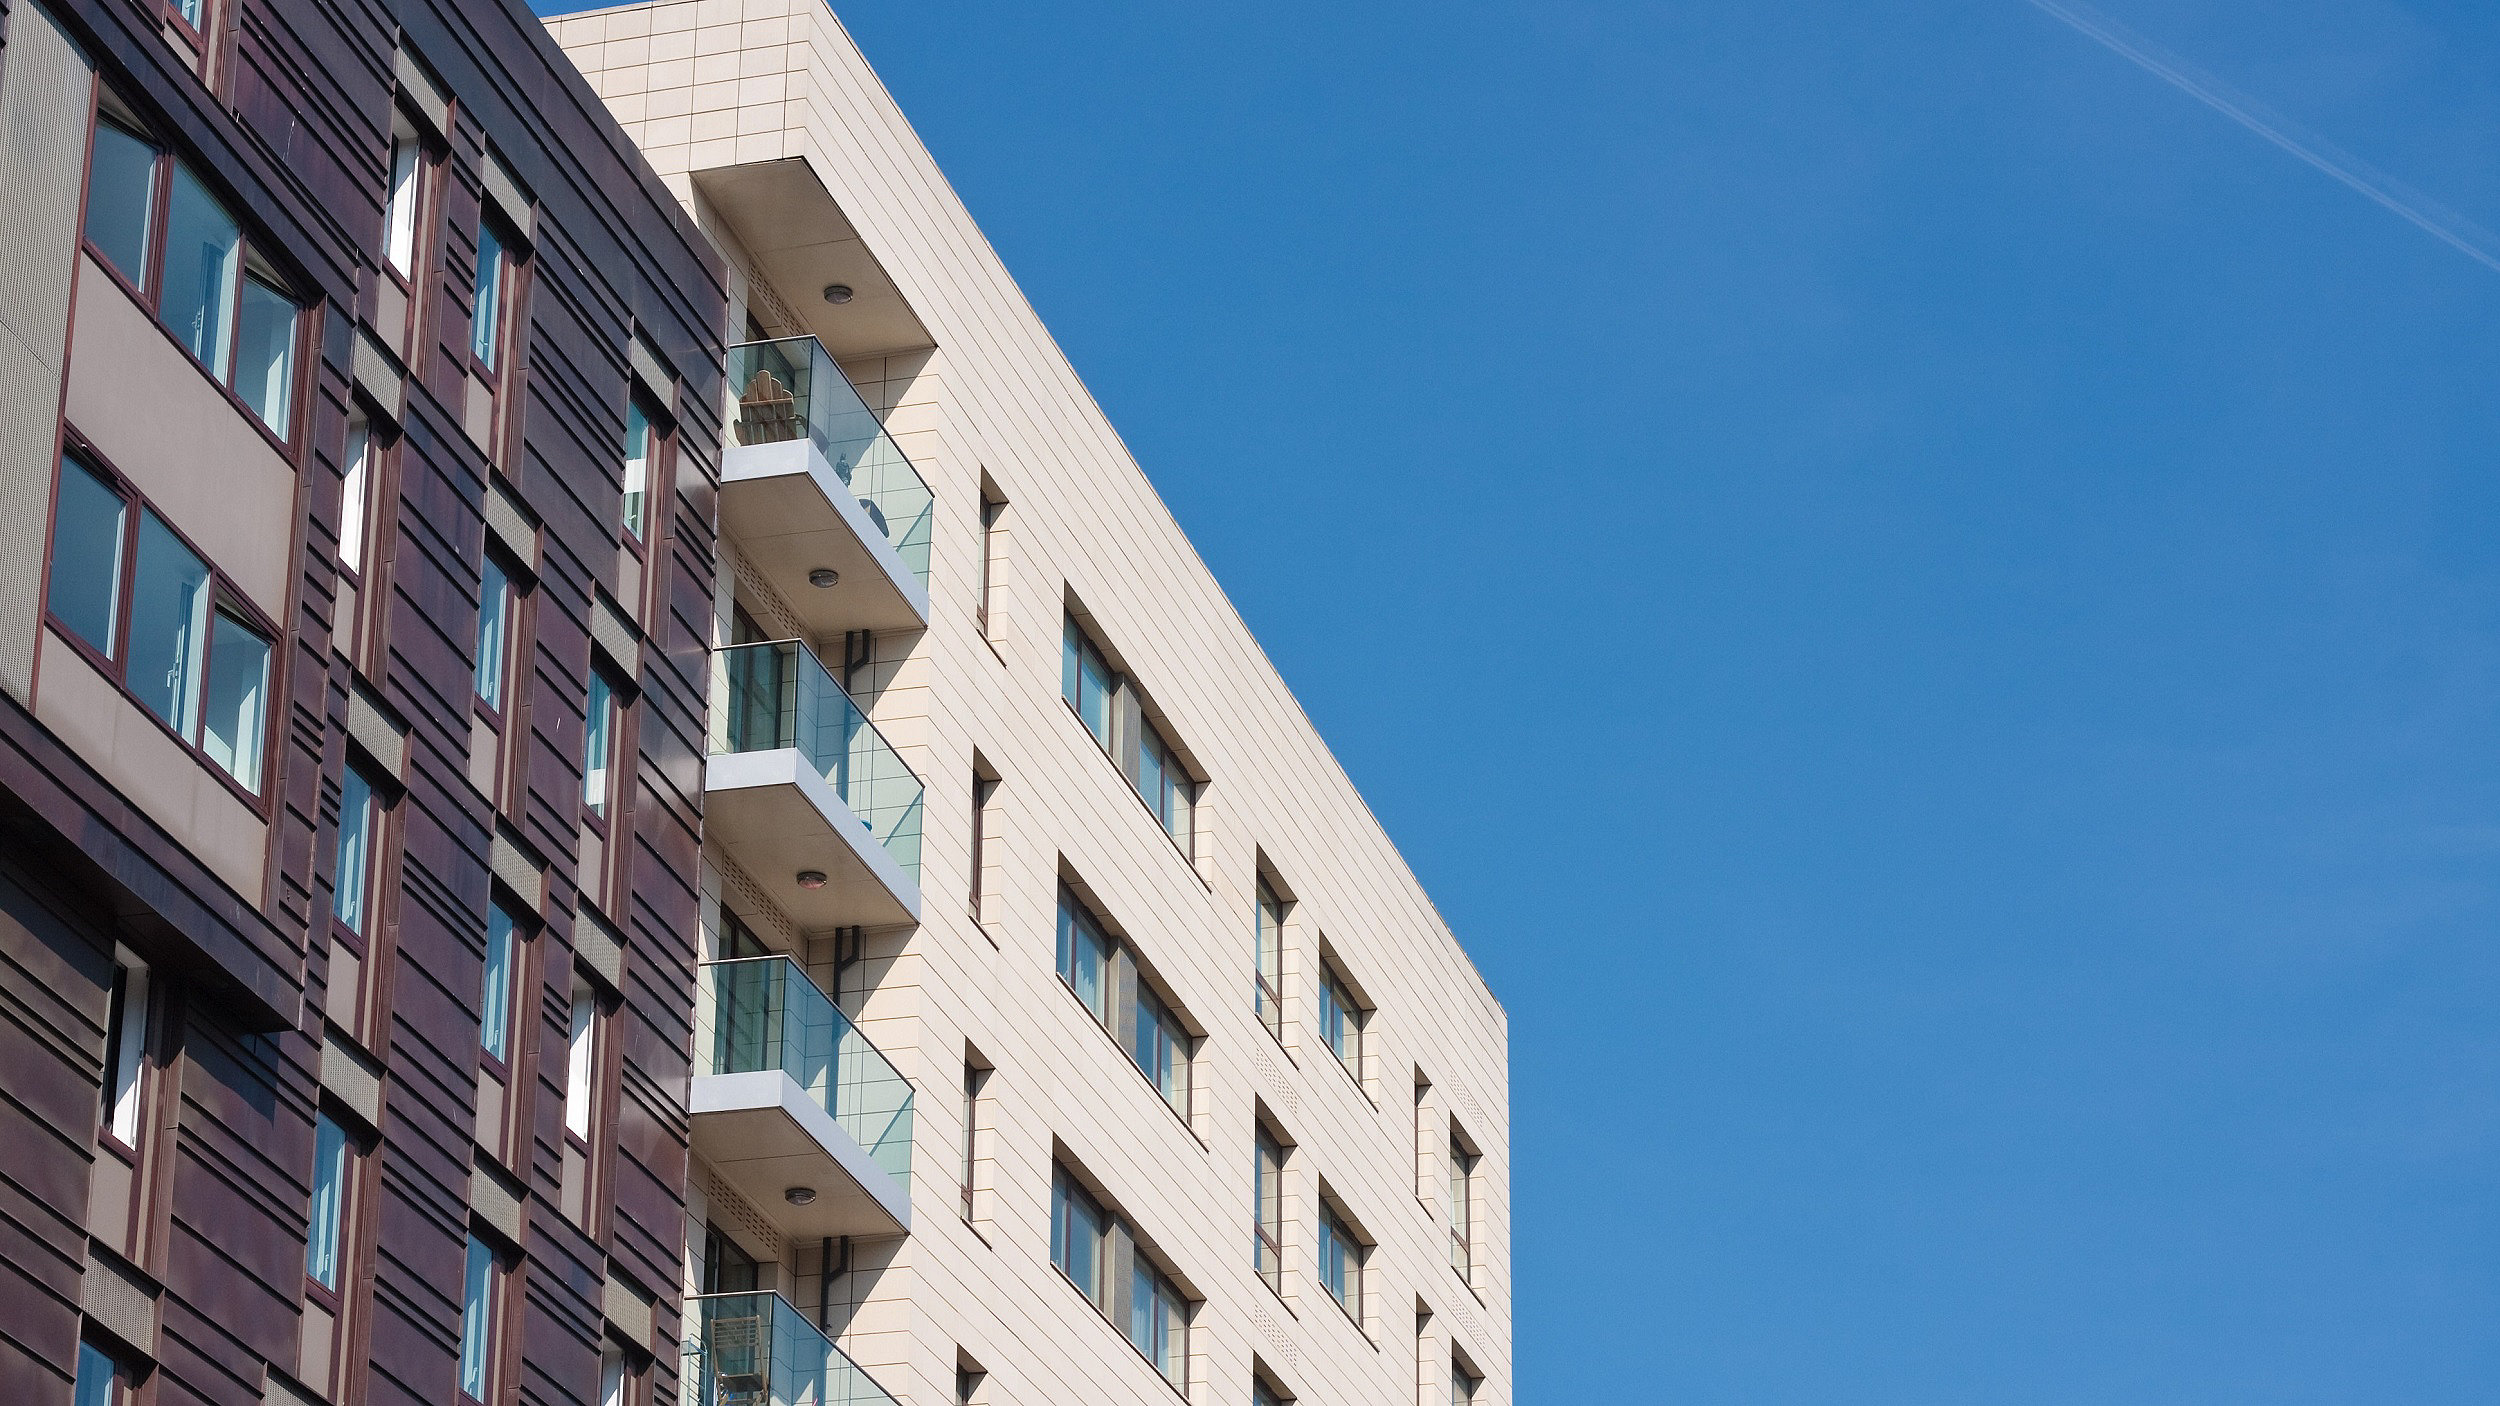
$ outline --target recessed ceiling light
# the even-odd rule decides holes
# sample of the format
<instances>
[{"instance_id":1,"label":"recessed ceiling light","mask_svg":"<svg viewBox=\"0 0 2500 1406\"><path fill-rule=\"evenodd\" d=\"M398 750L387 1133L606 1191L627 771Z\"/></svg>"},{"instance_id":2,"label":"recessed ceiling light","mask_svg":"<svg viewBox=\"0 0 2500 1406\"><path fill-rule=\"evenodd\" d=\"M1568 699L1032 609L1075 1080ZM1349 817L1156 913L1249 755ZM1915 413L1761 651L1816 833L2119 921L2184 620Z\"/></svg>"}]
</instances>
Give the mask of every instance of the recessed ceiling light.
<instances>
[{"instance_id":1,"label":"recessed ceiling light","mask_svg":"<svg viewBox=\"0 0 2500 1406\"><path fill-rule=\"evenodd\" d=\"M808 583L814 588L831 588L839 582L839 573L832 568L820 567L810 570L807 576Z\"/></svg>"},{"instance_id":2,"label":"recessed ceiling light","mask_svg":"<svg viewBox=\"0 0 2500 1406\"><path fill-rule=\"evenodd\" d=\"M817 1197L818 1193L813 1187L802 1185L794 1185L784 1189L785 1201L794 1206L805 1206L811 1204Z\"/></svg>"},{"instance_id":3,"label":"recessed ceiling light","mask_svg":"<svg viewBox=\"0 0 2500 1406\"><path fill-rule=\"evenodd\" d=\"M826 876L821 870L801 870L796 876L796 881L799 887L810 891L821 889L827 881Z\"/></svg>"},{"instance_id":4,"label":"recessed ceiling light","mask_svg":"<svg viewBox=\"0 0 2500 1406\"><path fill-rule=\"evenodd\" d=\"M838 305L848 303L854 296L852 288L845 284L836 283L827 285L822 289L822 296L827 303Z\"/></svg>"}]
</instances>

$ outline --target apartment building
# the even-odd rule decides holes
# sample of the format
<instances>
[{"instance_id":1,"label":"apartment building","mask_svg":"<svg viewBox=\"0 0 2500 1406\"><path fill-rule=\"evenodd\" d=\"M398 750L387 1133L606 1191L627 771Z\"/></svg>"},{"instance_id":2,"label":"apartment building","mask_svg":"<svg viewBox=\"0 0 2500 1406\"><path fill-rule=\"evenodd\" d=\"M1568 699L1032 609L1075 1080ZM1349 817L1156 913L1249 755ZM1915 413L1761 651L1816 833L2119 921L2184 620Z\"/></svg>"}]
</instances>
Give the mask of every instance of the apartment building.
<instances>
[{"instance_id":1,"label":"apartment building","mask_svg":"<svg viewBox=\"0 0 2500 1406\"><path fill-rule=\"evenodd\" d=\"M0 1401L89 1405L673 1402L678 1396L689 1048L726 284L719 259L526 8L449 0L0 0L0 1209Z\"/></svg>"},{"instance_id":2,"label":"apartment building","mask_svg":"<svg viewBox=\"0 0 2500 1406\"><path fill-rule=\"evenodd\" d=\"M705 784L682 1356L689 1403L1492 1403L1512 1400L1506 1017L836 18L816 0L674 0L556 17L549 28L720 253L729 304L711 636L715 690Z\"/></svg>"}]
</instances>

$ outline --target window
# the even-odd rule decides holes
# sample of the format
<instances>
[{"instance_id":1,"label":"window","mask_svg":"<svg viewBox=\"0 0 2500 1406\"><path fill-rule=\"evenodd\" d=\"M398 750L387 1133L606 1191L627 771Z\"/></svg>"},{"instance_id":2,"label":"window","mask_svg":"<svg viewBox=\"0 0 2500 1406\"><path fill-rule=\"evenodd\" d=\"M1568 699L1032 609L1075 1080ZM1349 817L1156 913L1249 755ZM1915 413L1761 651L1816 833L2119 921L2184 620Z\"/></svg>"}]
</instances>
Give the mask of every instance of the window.
<instances>
[{"instance_id":1,"label":"window","mask_svg":"<svg viewBox=\"0 0 2500 1406\"><path fill-rule=\"evenodd\" d=\"M1194 853L1194 803L1198 785L1170 741L1145 715L1146 705L1130 679L1116 671L1071 614L1063 622L1063 697L1083 725L1114 762L1185 855Z\"/></svg>"},{"instance_id":2,"label":"window","mask_svg":"<svg viewBox=\"0 0 2500 1406\"><path fill-rule=\"evenodd\" d=\"M116 491L74 459L62 459L55 513L48 595L51 613L64 627L109 660L118 658L120 611L128 506Z\"/></svg>"},{"instance_id":3,"label":"window","mask_svg":"<svg viewBox=\"0 0 2500 1406\"><path fill-rule=\"evenodd\" d=\"M381 818L374 787L358 764L350 763L343 776L334 870L333 915L337 923L353 933L368 934L374 854Z\"/></svg>"},{"instance_id":4,"label":"window","mask_svg":"<svg viewBox=\"0 0 2500 1406\"><path fill-rule=\"evenodd\" d=\"M1283 1036L1284 1016L1282 954L1286 906L1263 875L1257 885L1256 963L1254 992L1257 1011L1270 1033L1281 1041Z\"/></svg>"},{"instance_id":5,"label":"window","mask_svg":"<svg viewBox=\"0 0 2500 1406\"><path fill-rule=\"evenodd\" d=\"M1287 1400L1267 1385L1265 1380L1254 1378L1253 1385L1252 1406L1287 1406Z\"/></svg>"},{"instance_id":6,"label":"window","mask_svg":"<svg viewBox=\"0 0 2500 1406\"><path fill-rule=\"evenodd\" d=\"M155 229L158 163L162 152L155 144L108 119L100 119L95 126L84 233L87 241L102 259L135 286L145 285Z\"/></svg>"},{"instance_id":7,"label":"window","mask_svg":"<svg viewBox=\"0 0 2500 1406\"><path fill-rule=\"evenodd\" d=\"M491 551L483 557L474 669L475 692L491 711L504 713L504 682L511 639L515 597L510 575Z\"/></svg>"},{"instance_id":8,"label":"window","mask_svg":"<svg viewBox=\"0 0 2500 1406\"><path fill-rule=\"evenodd\" d=\"M1125 945L1109 935L1064 882L1059 890L1058 971L1097 1023L1123 1044L1126 1053L1166 1102L1186 1120L1191 1111L1190 1056L1193 1038L1171 1007L1151 989ZM1135 993L1123 1011L1114 993L1125 985ZM1120 1021L1127 1020L1125 1035Z\"/></svg>"},{"instance_id":9,"label":"window","mask_svg":"<svg viewBox=\"0 0 2500 1406\"><path fill-rule=\"evenodd\" d=\"M1128 1334L1131 1341L1155 1368L1176 1386L1182 1384L1186 1375L1187 1304L1175 1283L1140 1255L1134 1256Z\"/></svg>"},{"instance_id":10,"label":"window","mask_svg":"<svg viewBox=\"0 0 2500 1406\"><path fill-rule=\"evenodd\" d=\"M263 790L272 647L268 633L246 620L238 595L155 513L73 457L62 460L47 607L60 628L93 648L136 698L188 744L256 797ZM129 560L127 609L123 606L123 561Z\"/></svg>"},{"instance_id":11,"label":"window","mask_svg":"<svg viewBox=\"0 0 2500 1406\"><path fill-rule=\"evenodd\" d=\"M1363 1268L1368 1249L1349 1227L1334 1207L1323 1203L1319 1215L1317 1264L1323 1288L1359 1322L1363 1315Z\"/></svg>"},{"instance_id":12,"label":"window","mask_svg":"<svg viewBox=\"0 0 2500 1406\"><path fill-rule=\"evenodd\" d=\"M111 1356L93 1344L82 1341L79 1346L75 1372L72 1406L114 1406L121 1395L121 1368Z\"/></svg>"},{"instance_id":13,"label":"window","mask_svg":"<svg viewBox=\"0 0 2500 1406\"><path fill-rule=\"evenodd\" d=\"M985 490L980 502L981 554L977 598L978 626L984 636L992 636L993 589L997 578L995 563L1000 543L997 528L1006 506L1004 502L994 498Z\"/></svg>"},{"instance_id":14,"label":"window","mask_svg":"<svg viewBox=\"0 0 2500 1406\"><path fill-rule=\"evenodd\" d=\"M1058 973L1098 1022L1108 1028L1112 1020L1108 971L1115 946L1065 884L1061 884L1059 898L1058 945Z\"/></svg>"},{"instance_id":15,"label":"window","mask_svg":"<svg viewBox=\"0 0 2500 1406\"><path fill-rule=\"evenodd\" d=\"M166 0L164 10L180 19L183 25L197 35L205 30L206 0Z\"/></svg>"},{"instance_id":16,"label":"window","mask_svg":"<svg viewBox=\"0 0 2500 1406\"><path fill-rule=\"evenodd\" d=\"M1115 676L1092 641L1084 636L1072 616L1063 623L1063 697L1084 725L1107 752L1112 746L1112 695Z\"/></svg>"},{"instance_id":17,"label":"window","mask_svg":"<svg viewBox=\"0 0 2500 1406\"><path fill-rule=\"evenodd\" d=\"M463 1291L458 1378L463 1397L483 1403L489 1399L500 1271L493 1249L473 1232L468 1240L463 1276Z\"/></svg>"},{"instance_id":18,"label":"window","mask_svg":"<svg viewBox=\"0 0 2500 1406\"><path fill-rule=\"evenodd\" d=\"M350 1147L345 1129L326 1112L316 1115L313 1181L307 1249L307 1276L323 1288L334 1292L339 1288L342 1244L347 1209Z\"/></svg>"},{"instance_id":19,"label":"window","mask_svg":"<svg viewBox=\"0 0 2500 1406\"><path fill-rule=\"evenodd\" d=\"M510 291L510 258L507 245L491 219L481 221L478 232L475 277L473 289L472 355L481 368L492 373L499 364L507 310L505 304Z\"/></svg>"},{"instance_id":20,"label":"window","mask_svg":"<svg viewBox=\"0 0 2500 1406\"><path fill-rule=\"evenodd\" d=\"M1482 1377L1469 1372L1463 1363L1454 1358L1450 1369L1451 1395L1451 1406L1472 1406L1477 1401L1478 1393L1483 1381Z\"/></svg>"},{"instance_id":21,"label":"window","mask_svg":"<svg viewBox=\"0 0 2500 1406\"><path fill-rule=\"evenodd\" d=\"M404 281L413 281L416 263L421 195L421 177L425 166L421 145L412 123L405 115L395 112L384 223L384 256L388 267Z\"/></svg>"},{"instance_id":22,"label":"window","mask_svg":"<svg viewBox=\"0 0 2500 1406\"><path fill-rule=\"evenodd\" d=\"M1283 1283L1281 1239L1284 1217L1284 1151L1282 1145L1262 1126L1256 1132L1256 1156L1254 1182L1255 1265L1263 1281L1281 1294Z\"/></svg>"},{"instance_id":23,"label":"window","mask_svg":"<svg viewBox=\"0 0 2500 1406\"><path fill-rule=\"evenodd\" d=\"M1364 1012L1358 999L1332 966L1322 963L1319 997L1319 1023L1321 1038L1342 1065L1359 1080L1362 1075L1362 1032Z\"/></svg>"},{"instance_id":24,"label":"window","mask_svg":"<svg viewBox=\"0 0 2500 1406\"><path fill-rule=\"evenodd\" d=\"M980 1133L980 1093L988 1071L967 1059L963 1069L961 1109L963 1133L960 1173L960 1210L965 1221L975 1220L975 1192Z\"/></svg>"},{"instance_id":25,"label":"window","mask_svg":"<svg viewBox=\"0 0 2500 1406\"><path fill-rule=\"evenodd\" d=\"M986 851L990 821L990 802L999 783L996 778L983 776L976 771L972 787L969 912L976 922L985 920L986 870Z\"/></svg>"},{"instance_id":26,"label":"window","mask_svg":"<svg viewBox=\"0 0 2500 1406\"><path fill-rule=\"evenodd\" d=\"M630 399L625 437L622 510L623 530L636 541L646 536L646 499L653 456L654 433L651 419L640 397Z\"/></svg>"},{"instance_id":27,"label":"window","mask_svg":"<svg viewBox=\"0 0 2500 1406\"><path fill-rule=\"evenodd\" d=\"M1112 1277L1115 1238L1128 1250L1131 1267L1126 1290L1126 1322L1117 1324L1135 1347L1173 1384L1186 1390L1188 1302L1175 1282L1148 1259L1132 1228L1101 1206L1061 1167L1053 1166L1053 1262L1108 1319L1118 1312Z\"/></svg>"},{"instance_id":28,"label":"window","mask_svg":"<svg viewBox=\"0 0 2500 1406\"><path fill-rule=\"evenodd\" d=\"M613 1346L603 1347L601 1358L601 1379L599 1397L600 1406L625 1406L628 1375L623 1351Z\"/></svg>"},{"instance_id":29,"label":"window","mask_svg":"<svg viewBox=\"0 0 2500 1406\"><path fill-rule=\"evenodd\" d=\"M109 1001L106 1049L104 1128L124 1145L135 1148L139 1141L148 1026L152 1012L150 972L147 964L122 949L116 949L117 965Z\"/></svg>"},{"instance_id":30,"label":"window","mask_svg":"<svg viewBox=\"0 0 2500 1406\"><path fill-rule=\"evenodd\" d=\"M592 668L586 702L584 763L583 768L583 803L593 817L606 818L613 796L618 710L614 687L603 670Z\"/></svg>"},{"instance_id":31,"label":"window","mask_svg":"<svg viewBox=\"0 0 2500 1406\"><path fill-rule=\"evenodd\" d=\"M565 1129L571 1137L589 1142L597 1092L597 1034L599 1003L595 989L577 975L573 989L567 1049L567 1080L565 1100Z\"/></svg>"},{"instance_id":32,"label":"window","mask_svg":"<svg viewBox=\"0 0 2500 1406\"><path fill-rule=\"evenodd\" d=\"M1454 1128L1450 1140L1448 1204L1452 1267L1465 1279L1472 1283L1474 1263L1474 1180L1478 1157L1468 1149Z\"/></svg>"},{"instance_id":33,"label":"window","mask_svg":"<svg viewBox=\"0 0 2500 1406\"><path fill-rule=\"evenodd\" d=\"M301 307L246 237L240 223L186 162L108 115L94 123L90 192L83 230L91 248L155 307L157 318L213 378L227 387L282 441L290 436Z\"/></svg>"},{"instance_id":34,"label":"window","mask_svg":"<svg viewBox=\"0 0 2500 1406\"><path fill-rule=\"evenodd\" d=\"M341 565L350 572L361 574L365 571L365 547L368 536L374 443L369 422L360 415L350 422L344 457L338 554Z\"/></svg>"},{"instance_id":35,"label":"window","mask_svg":"<svg viewBox=\"0 0 2500 1406\"><path fill-rule=\"evenodd\" d=\"M1189 1050L1191 1038L1166 1003L1140 980L1136 984L1134 1024L1130 1053L1132 1059L1167 1103L1186 1118L1190 1111Z\"/></svg>"},{"instance_id":36,"label":"window","mask_svg":"<svg viewBox=\"0 0 2500 1406\"><path fill-rule=\"evenodd\" d=\"M715 1225L706 1224L703 1290L704 1294L729 1294L754 1292L761 1286L761 1268L758 1260L747 1253Z\"/></svg>"},{"instance_id":37,"label":"window","mask_svg":"<svg viewBox=\"0 0 2500 1406\"><path fill-rule=\"evenodd\" d=\"M1107 1311L1106 1263L1111 1220L1095 1200L1069 1178L1064 1169L1054 1168L1052 1261L1088 1299Z\"/></svg>"},{"instance_id":38,"label":"window","mask_svg":"<svg viewBox=\"0 0 2500 1406\"><path fill-rule=\"evenodd\" d=\"M514 988L517 980L520 957L518 928L514 918L501 902L490 904L486 954L480 1010L482 1050L499 1063L508 1060Z\"/></svg>"}]
</instances>

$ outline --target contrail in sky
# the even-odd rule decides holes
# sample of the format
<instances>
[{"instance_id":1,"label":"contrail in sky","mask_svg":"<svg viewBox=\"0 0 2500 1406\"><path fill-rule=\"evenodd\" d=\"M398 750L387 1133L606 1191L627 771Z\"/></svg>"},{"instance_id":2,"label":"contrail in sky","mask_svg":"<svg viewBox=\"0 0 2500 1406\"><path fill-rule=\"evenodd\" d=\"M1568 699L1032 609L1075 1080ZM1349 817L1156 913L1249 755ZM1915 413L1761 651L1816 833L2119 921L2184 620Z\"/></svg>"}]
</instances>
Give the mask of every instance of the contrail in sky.
<instances>
[{"instance_id":1,"label":"contrail in sky","mask_svg":"<svg viewBox=\"0 0 2500 1406\"><path fill-rule=\"evenodd\" d=\"M2496 272L2500 270L2500 239L2462 216L2450 211L2358 158L2305 132L2218 80L2137 35L2080 0L2026 0L2033 6L2208 106L2281 149Z\"/></svg>"}]
</instances>

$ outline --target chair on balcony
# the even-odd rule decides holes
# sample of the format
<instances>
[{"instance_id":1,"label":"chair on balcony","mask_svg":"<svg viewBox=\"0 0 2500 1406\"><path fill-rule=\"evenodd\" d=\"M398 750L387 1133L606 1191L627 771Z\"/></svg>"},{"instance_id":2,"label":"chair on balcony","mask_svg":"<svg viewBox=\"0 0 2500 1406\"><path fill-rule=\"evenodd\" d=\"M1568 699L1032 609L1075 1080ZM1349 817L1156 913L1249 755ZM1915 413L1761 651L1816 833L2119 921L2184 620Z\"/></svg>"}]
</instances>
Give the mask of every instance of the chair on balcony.
<instances>
[{"instance_id":1,"label":"chair on balcony","mask_svg":"<svg viewBox=\"0 0 2500 1406\"><path fill-rule=\"evenodd\" d=\"M783 442L798 438L804 433L794 393L770 369L760 369L740 394L736 426L738 441L742 446Z\"/></svg>"}]
</instances>

